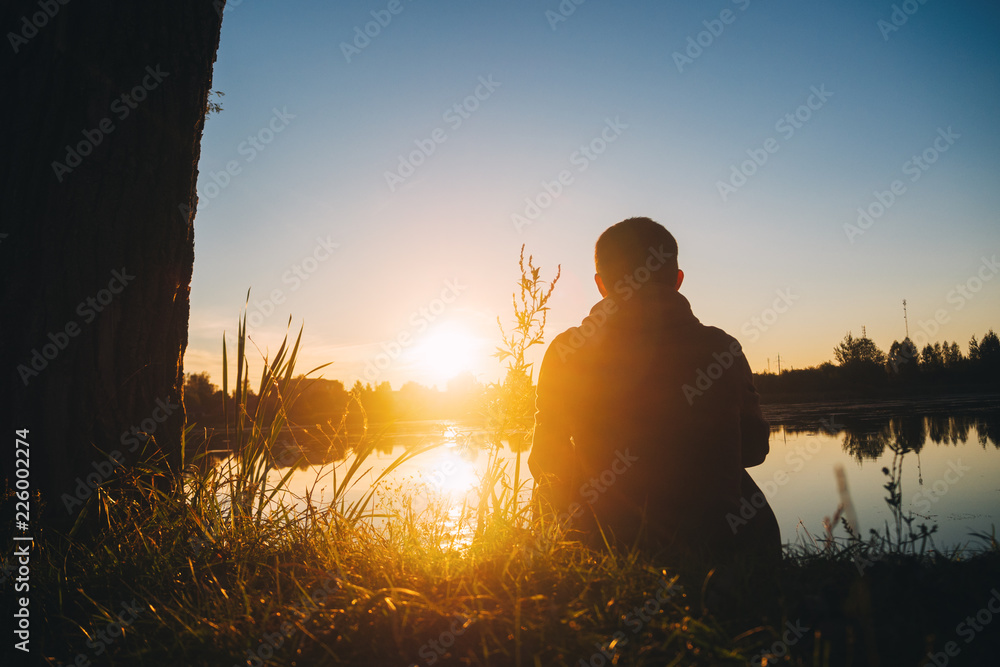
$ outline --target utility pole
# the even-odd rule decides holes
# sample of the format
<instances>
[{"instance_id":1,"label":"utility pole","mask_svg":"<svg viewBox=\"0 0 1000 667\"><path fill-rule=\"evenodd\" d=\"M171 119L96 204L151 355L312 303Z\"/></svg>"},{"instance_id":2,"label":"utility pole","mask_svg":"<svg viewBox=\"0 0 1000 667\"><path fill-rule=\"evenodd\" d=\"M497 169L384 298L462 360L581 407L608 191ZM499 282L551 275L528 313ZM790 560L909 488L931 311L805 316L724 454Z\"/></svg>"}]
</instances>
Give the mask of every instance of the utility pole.
<instances>
[{"instance_id":1,"label":"utility pole","mask_svg":"<svg viewBox=\"0 0 1000 667\"><path fill-rule=\"evenodd\" d=\"M780 353L778 353L777 358L777 371L780 376L781 371L780 364Z\"/></svg>"},{"instance_id":2,"label":"utility pole","mask_svg":"<svg viewBox=\"0 0 1000 667\"><path fill-rule=\"evenodd\" d=\"M905 298L902 302L904 313L904 323L906 335L906 339L910 338L909 337L908 332L907 307L906 309L907 303Z\"/></svg>"}]
</instances>

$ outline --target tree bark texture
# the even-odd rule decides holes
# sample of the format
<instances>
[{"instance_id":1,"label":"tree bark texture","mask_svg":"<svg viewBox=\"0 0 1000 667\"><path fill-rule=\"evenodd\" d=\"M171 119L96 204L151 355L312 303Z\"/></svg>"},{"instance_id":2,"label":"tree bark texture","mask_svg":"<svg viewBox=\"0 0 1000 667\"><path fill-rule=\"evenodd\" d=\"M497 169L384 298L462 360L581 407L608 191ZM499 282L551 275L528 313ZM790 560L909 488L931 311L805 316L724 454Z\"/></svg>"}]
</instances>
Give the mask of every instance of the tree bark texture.
<instances>
[{"instance_id":1,"label":"tree bark texture","mask_svg":"<svg viewBox=\"0 0 1000 667\"><path fill-rule=\"evenodd\" d=\"M3 32L2 177L0 257L4 311L0 328L0 349L10 375L5 438L13 442L15 429L30 429L32 489L41 489L53 516L65 514L63 494L76 494L80 481L97 480L107 458L98 451L117 452L126 466L137 462L140 452L133 429L153 435L173 466L181 464L183 354L186 346L194 246L193 226L197 165L206 106L221 29L222 3L209 0L41 0L15 1L0 9L0 28Z\"/></svg>"}]
</instances>

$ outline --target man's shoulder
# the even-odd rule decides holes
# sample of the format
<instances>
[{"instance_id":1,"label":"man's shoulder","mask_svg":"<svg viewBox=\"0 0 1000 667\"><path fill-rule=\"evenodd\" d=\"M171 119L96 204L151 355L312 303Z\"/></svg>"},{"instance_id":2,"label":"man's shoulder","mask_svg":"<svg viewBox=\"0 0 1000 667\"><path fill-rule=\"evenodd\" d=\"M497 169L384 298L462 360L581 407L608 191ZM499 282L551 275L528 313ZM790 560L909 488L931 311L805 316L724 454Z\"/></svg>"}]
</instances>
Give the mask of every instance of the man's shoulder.
<instances>
[{"instance_id":1,"label":"man's shoulder","mask_svg":"<svg viewBox=\"0 0 1000 667\"><path fill-rule=\"evenodd\" d=\"M586 328L579 326L574 326L568 328L555 336L552 340L546 352L546 357L556 356L560 362L565 362L577 352L586 346L589 336L586 335Z\"/></svg>"},{"instance_id":2,"label":"man's shoulder","mask_svg":"<svg viewBox=\"0 0 1000 667\"><path fill-rule=\"evenodd\" d=\"M722 329L718 327L702 324L703 334L706 338L713 341L713 346L717 345L725 348L734 353L738 352L742 352L742 346L736 338Z\"/></svg>"},{"instance_id":3,"label":"man's shoulder","mask_svg":"<svg viewBox=\"0 0 1000 667\"><path fill-rule=\"evenodd\" d=\"M593 343L602 336L605 326L608 322L610 316L617 312L618 308L614 300L606 298L594 305L588 314L582 320L580 325L570 327L560 333L553 338L550 348L565 351L569 349L574 351L579 350Z\"/></svg>"}]
</instances>

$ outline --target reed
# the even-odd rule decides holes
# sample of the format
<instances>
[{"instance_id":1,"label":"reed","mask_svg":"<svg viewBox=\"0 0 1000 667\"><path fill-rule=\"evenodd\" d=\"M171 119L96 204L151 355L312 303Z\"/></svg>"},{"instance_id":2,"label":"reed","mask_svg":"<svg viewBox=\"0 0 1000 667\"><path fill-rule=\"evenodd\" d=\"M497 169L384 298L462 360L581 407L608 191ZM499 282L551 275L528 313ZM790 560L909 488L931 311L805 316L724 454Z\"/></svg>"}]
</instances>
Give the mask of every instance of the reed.
<instances>
[{"instance_id":1,"label":"reed","mask_svg":"<svg viewBox=\"0 0 1000 667\"><path fill-rule=\"evenodd\" d=\"M245 313L237 326L234 385L225 377L227 437L235 448L228 463L211 462L202 452L181 475L152 460L126 472L89 501L101 515L101 531L87 537L44 531L36 541L32 586L39 624L33 648L51 664L183 665L605 665L886 664L917 665L954 633L955 623L986 604L1000 561L996 537L983 535L984 548L976 553L915 550L900 524L877 541L833 537L834 519L827 537L789 549L778 570L761 571L749 566L707 571L701 563L672 563L636 549L588 548L530 514L522 497L527 482L507 468L499 449L507 442L520 455L529 426L533 373L523 351L544 341L546 304L558 277L546 284L522 248L520 294L514 298L515 324L509 333L501 327L500 360L508 362L506 379L492 386L483 409L493 451L475 497L455 518L441 502L414 511L413 500L385 487L389 475L427 446L405 451L367 486L375 443L356 395L350 409L361 418L361 434L348 434L348 418L324 428L333 449L353 448L350 458L323 467L317 475L331 491L320 499L315 485L299 498L287 486L296 467L275 468L290 407L309 380L295 374L302 334L286 335L274 357L262 353L263 366L256 392L250 391ZM962 651L966 659L995 658L997 647L985 633ZM118 634L108 630L119 622L122 602L138 610ZM859 572L857 555L873 562ZM223 341L224 367L231 352ZM455 539L466 528L471 539Z\"/></svg>"}]
</instances>

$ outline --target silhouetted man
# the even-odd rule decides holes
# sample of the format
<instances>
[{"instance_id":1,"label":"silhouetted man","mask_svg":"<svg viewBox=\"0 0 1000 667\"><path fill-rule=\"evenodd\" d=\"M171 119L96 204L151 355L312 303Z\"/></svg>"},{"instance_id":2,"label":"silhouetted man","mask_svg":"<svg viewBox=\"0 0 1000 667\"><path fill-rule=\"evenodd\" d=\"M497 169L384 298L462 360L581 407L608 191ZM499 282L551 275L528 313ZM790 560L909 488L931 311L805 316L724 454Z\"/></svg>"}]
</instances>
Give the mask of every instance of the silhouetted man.
<instances>
[{"instance_id":1,"label":"silhouetted man","mask_svg":"<svg viewBox=\"0 0 1000 667\"><path fill-rule=\"evenodd\" d=\"M749 366L738 341L720 329L700 324L679 289L685 275L678 269L676 240L664 227L647 218L630 218L605 230L595 246L596 282L602 298L580 325L558 335L546 351L538 376L534 437L529 461L539 498L570 528L595 536L597 525L627 544L637 539L681 553L703 553L723 557L754 551L772 558L780 556L780 536L773 512L745 469L762 463L769 450L769 425L762 417Z\"/></svg>"}]
</instances>

